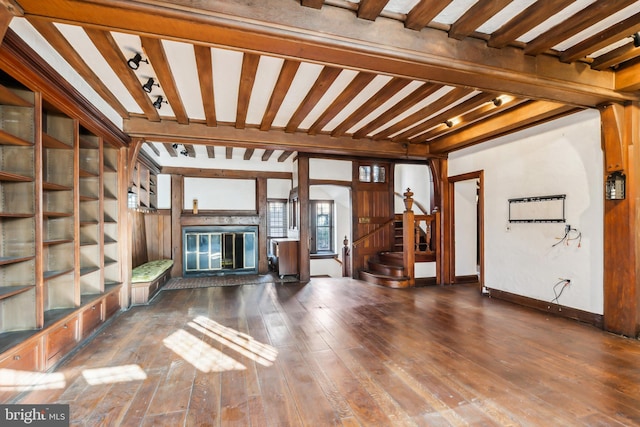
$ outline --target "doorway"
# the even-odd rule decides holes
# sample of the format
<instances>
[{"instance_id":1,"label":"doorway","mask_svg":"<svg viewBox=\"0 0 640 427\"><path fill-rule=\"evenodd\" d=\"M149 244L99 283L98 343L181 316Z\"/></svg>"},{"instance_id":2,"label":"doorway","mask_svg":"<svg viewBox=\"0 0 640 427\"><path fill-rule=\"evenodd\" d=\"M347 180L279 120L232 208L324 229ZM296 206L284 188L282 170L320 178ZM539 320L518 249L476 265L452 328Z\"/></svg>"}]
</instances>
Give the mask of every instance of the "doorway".
<instances>
[{"instance_id":1,"label":"doorway","mask_svg":"<svg viewBox=\"0 0 640 427\"><path fill-rule=\"evenodd\" d=\"M451 211L450 215L452 251L449 266L453 283L457 284L464 283L478 283L481 291L484 285L484 229L483 222L484 203L483 170L455 176L449 178L449 191Z\"/></svg>"}]
</instances>

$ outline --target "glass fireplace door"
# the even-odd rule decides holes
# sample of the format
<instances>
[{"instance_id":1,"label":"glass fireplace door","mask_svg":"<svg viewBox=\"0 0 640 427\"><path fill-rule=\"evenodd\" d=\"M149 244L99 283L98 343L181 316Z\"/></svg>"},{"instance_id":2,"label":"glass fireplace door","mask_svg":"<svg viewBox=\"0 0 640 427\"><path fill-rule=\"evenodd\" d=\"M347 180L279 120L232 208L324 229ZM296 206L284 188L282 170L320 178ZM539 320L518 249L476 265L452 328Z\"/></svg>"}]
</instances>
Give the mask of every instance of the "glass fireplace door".
<instances>
[{"instance_id":1,"label":"glass fireplace door","mask_svg":"<svg viewBox=\"0 0 640 427\"><path fill-rule=\"evenodd\" d=\"M238 229L234 227L191 227L183 230L184 276L225 274L230 273L257 273L257 259L256 230Z\"/></svg>"}]
</instances>

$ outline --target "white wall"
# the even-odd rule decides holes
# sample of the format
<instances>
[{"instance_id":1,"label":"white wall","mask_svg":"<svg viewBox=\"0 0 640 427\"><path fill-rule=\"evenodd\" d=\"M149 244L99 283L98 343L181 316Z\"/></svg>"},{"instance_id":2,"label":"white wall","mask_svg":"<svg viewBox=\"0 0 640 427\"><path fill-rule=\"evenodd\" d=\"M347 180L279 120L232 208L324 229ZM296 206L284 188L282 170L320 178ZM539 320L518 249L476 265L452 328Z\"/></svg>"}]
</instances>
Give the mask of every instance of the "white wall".
<instances>
[{"instance_id":1,"label":"white wall","mask_svg":"<svg viewBox=\"0 0 640 427\"><path fill-rule=\"evenodd\" d=\"M553 285L561 278L571 279L571 284L559 299L560 304L598 314L603 313L603 154L601 149L599 112L588 110L477 146L451 153L448 167L450 176L484 169L485 286L540 300L550 301L554 298ZM560 245L552 247L564 233L565 223L508 223L508 198L549 195L566 194L566 222L581 231L583 236L580 248L575 241L568 246Z\"/></svg>"},{"instance_id":2,"label":"white wall","mask_svg":"<svg viewBox=\"0 0 640 427\"><path fill-rule=\"evenodd\" d=\"M280 199L288 199L291 189L292 184L291 180L285 179L267 179L267 198Z\"/></svg>"},{"instance_id":3,"label":"white wall","mask_svg":"<svg viewBox=\"0 0 640 427\"><path fill-rule=\"evenodd\" d=\"M454 183L455 242L454 246L455 250L455 276L469 276L478 274L477 263L477 204L476 200L477 196L477 179L472 179Z\"/></svg>"},{"instance_id":4,"label":"white wall","mask_svg":"<svg viewBox=\"0 0 640 427\"><path fill-rule=\"evenodd\" d=\"M157 205L158 209L171 209L171 175L167 174L158 174L157 179Z\"/></svg>"},{"instance_id":5,"label":"white wall","mask_svg":"<svg viewBox=\"0 0 640 427\"><path fill-rule=\"evenodd\" d=\"M184 209L188 210L192 208L193 199L198 199L198 208L202 210L256 210L256 181L252 179L234 179L212 178L192 178L184 177Z\"/></svg>"},{"instance_id":6,"label":"white wall","mask_svg":"<svg viewBox=\"0 0 640 427\"><path fill-rule=\"evenodd\" d=\"M309 161L309 179L321 179L338 180L350 182L352 181L352 162L350 161L335 160L329 159L317 159L311 158Z\"/></svg>"},{"instance_id":7,"label":"white wall","mask_svg":"<svg viewBox=\"0 0 640 427\"><path fill-rule=\"evenodd\" d=\"M396 195L394 198L394 213L402 213L404 210L403 195L409 187L414 194L413 198L415 202L413 209L414 213L419 214L423 214L422 210L416 205L420 205L429 213L431 185L431 174L428 165L408 164L400 164L395 166L394 175L394 191Z\"/></svg>"}]
</instances>

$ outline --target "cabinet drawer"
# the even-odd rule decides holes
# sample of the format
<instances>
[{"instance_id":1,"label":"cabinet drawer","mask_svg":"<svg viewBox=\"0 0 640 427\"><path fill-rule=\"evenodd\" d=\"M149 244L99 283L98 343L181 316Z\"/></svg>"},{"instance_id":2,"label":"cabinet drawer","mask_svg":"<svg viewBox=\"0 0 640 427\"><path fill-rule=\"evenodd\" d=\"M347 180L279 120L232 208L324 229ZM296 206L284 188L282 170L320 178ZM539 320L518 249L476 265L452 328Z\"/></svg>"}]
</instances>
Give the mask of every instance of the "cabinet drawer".
<instances>
[{"instance_id":1,"label":"cabinet drawer","mask_svg":"<svg viewBox=\"0 0 640 427\"><path fill-rule=\"evenodd\" d=\"M102 308L103 302L101 301L93 304L83 311L82 316L82 339L86 338L89 335L102 323Z\"/></svg>"},{"instance_id":2,"label":"cabinet drawer","mask_svg":"<svg viewBox=\"0 0 640 427\"><path fill-rule=\"evenodd\" d=\"M105 308L105 320L112 316L114 313L120 309L120 291L109 294L104 300Z\"/></svg>"},{"instance_id":3,"label":"cabinet drawer","mask_svg":"<svg viewBox=\"0 0 640 427\"><path fill-rule=\"evenodd\" d=\"M34 342L27 345L18 350L8 354L0 361L0 369L6 369L26 371L30 371L34 372L40 370L39 355L40 348L39 339Z\"/></svg>"},{"instance_id":4,"label":"cabinet drawer","mask_svg":"<svg viewBox=\"0 0 640 427\"><path fill-rule=\"evenodd\" d=\"M52 329L46 336L46 357L47 361L46 365L46 369L50 368L74 347L77 341L78 318L76 317Z\"/></svg>"}]
</instances>

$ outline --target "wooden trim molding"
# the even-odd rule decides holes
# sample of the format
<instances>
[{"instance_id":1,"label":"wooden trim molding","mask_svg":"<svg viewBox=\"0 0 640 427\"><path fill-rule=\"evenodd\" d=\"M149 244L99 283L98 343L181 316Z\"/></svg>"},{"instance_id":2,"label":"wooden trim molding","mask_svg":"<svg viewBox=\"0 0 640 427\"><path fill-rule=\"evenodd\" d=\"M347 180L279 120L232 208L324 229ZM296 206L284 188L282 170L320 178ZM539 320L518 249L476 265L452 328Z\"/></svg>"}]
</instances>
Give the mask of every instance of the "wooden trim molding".
<instances>
[{"instance_id":1,"label":"wooden trim molding","mask_svg":"<svg viewBox=\"0 0 640 427\"><path fill-rule=\"evenodd\" d=\"M603 315L593 313L540 300L515 294L505 291L489 288L485 288L485 295L491 298L494 298L513 303L541 311L558 316L580 321L594 326L600 329L604 328L604 322Z\"/></svg>"}]
</instances>

